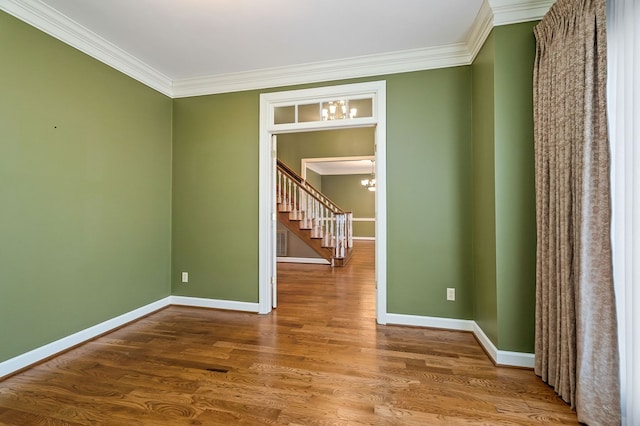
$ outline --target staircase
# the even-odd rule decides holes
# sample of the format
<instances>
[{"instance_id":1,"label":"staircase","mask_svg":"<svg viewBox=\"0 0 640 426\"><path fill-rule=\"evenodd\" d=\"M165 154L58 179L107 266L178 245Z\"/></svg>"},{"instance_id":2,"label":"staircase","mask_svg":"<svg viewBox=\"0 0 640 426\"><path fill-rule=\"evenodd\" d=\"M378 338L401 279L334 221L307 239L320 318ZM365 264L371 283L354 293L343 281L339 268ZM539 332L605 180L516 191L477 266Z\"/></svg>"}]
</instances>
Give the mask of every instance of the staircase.
<instances>
[{"instance_id":1,"label":"staircase","mask_svg":"<svg viewBox=\"0 0 640 426\"><path fill-rule=\"evenodd\" d=\"M278 221L302 240L319 255L330 262L332 266L345 266L351 257L353 248L352 229L352 212L345 212L334 203L285 164L278 159L276 178L276 196Z\"/></svg>"}]
</instances>

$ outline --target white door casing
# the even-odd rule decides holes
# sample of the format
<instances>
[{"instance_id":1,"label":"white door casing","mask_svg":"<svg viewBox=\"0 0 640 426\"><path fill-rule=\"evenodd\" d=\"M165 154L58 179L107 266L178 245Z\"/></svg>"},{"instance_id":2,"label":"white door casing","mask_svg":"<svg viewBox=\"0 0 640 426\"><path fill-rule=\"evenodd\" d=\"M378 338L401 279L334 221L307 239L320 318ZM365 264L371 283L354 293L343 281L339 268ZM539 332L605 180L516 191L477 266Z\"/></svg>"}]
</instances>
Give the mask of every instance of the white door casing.
<instances>
[{"instance_id":1,"label":"white door casing","mask_svg":"<svg viewBox=\"0 0 640 426\"><path fill-rule=\"evenodd\" d=\"M260 94L259 205L259 313L268 314L275 307L276 290L276 245L275 224L276 220L275 179L275 138L276 134L361 127L375 127L376 198L375 202L376 218L375 274L376 280L376 301L377 323L386 324L387 311L386 250L386 81L380 81ZM276 107L292 105L320 103L340 99L357 99L361 97L372 98L372 113L370 117L280 124L275 124L274 112Z\"/></svg>"}]
</instances>

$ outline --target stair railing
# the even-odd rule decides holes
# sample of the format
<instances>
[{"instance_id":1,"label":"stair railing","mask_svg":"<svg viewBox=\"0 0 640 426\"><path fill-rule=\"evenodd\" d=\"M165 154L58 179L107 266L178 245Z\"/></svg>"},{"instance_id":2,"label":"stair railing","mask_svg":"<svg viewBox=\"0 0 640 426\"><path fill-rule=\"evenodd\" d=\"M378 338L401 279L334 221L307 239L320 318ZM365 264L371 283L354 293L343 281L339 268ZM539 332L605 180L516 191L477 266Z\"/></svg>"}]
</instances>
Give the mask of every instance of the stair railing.
<instances>
[{"instance_id":1,"label":"stair railing","mask_svg":"<svg viewBox=\"0 0 640 426\"><path fill-rule=\"evenodd\" d=\"M276 187L276 199L281 211L288 211L290 220L300 220L300 229L309 229L311 238L322 239L322 246L334 249L334 258L344 259L347 253L347 249L353 247L352 212L344 211L320 191L310 184L284 163L279 160L277 162Z\"/></svg>"}]
</instances>

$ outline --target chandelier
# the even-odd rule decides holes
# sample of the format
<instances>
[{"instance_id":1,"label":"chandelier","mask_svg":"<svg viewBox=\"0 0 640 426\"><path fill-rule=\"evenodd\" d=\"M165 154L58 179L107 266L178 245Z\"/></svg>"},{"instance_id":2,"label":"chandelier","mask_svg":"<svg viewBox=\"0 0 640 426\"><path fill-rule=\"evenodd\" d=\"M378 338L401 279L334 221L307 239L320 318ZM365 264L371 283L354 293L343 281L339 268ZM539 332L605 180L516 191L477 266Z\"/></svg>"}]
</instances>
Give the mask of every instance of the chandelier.
<instances>
[{"instance_id":1,"label":"chandelier","mask_svg":"<svg viewBox=\"0 0 640 426\"><path fill-rule=\"evenodd\" d=\"M372 192L376 191L375 167L375 163L374 160L371 160L372 166L371 178L369 179L365 179L361 180L361 185L367 190Z\"/></svg>"},{"instance_id":2,"label":"chandelier","mask_svg":"<svg viewBox=\"0 0 640 426\"><path fill-rule=\"evenodd\" d=\"M347 103L343 100L339 101L331 101L327 103L323 104L322 113L322 117L323 121L339 119L355 118L357 113L357 108L350 108L349 110Z\"/></svg>"}]
</instances>

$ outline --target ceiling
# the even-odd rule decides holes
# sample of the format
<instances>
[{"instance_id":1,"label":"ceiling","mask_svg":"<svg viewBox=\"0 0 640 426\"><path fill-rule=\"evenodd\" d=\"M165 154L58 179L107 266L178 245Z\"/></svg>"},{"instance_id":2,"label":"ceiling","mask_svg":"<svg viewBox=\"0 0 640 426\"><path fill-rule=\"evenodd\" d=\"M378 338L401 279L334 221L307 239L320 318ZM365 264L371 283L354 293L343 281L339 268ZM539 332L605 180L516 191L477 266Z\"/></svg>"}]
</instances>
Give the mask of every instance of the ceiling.
<instances>
[{"instance_id":1,"label":"ceiling","mask_svg":"<svg viewBox=\"0 0 640 426\"><path fill-rule=\"evenodd\" d=\"M463 41L481 6L483 0L406 0L382 1L360 0L351 1L339 0L308 1L292 0L42 0L48 5L148 64L173 80L293 65L458 43Z\"/></svg>"},{"instance_id":2,"label":"ceiling","mask_svg":"<svg viewBox=\"0 0 640 426\"><path fill-rule=\"evenodd\" d=\"M0 8L152 87L173 97L241 90L426 69L470 63L493 25L539 19L551 5L552 0L352 0L332 0L314 1L292 0L0 0Z\"/></svg>"},{"instance_id":3,"label":"ceiling","mask_svg":"<svg viewBox=\"0 0 640 426\"><path fill-rule=\"evenodd\" d=\"M365 174L374 174L374 165L373 161L374 157L370 157L367 159L351 159L345 158L332 160L320 159L307 159L303 162L308 170L311 170L320 175L342 175Z\"/></svg>"}]
</instances>

